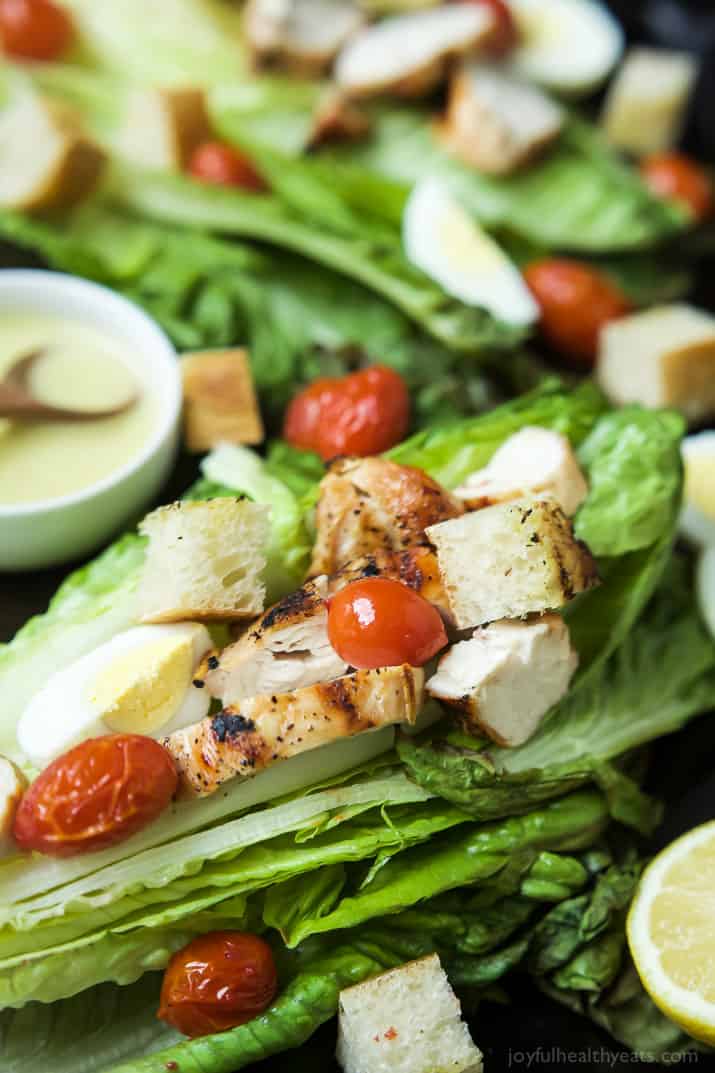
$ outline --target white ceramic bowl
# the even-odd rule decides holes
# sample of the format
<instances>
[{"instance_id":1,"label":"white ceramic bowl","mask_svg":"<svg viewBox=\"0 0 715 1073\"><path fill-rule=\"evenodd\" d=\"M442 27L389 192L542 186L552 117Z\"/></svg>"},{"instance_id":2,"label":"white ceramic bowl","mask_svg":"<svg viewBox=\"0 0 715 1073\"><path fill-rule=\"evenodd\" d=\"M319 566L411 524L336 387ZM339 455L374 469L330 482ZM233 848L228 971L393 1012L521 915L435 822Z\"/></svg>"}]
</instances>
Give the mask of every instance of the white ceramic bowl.
<instances>
[{"instance_id":1,"label":"white ceramic bowl","mask_svg":"<svg viewBox=\"0 0 715 1073\"><path fill-rule=\"evenodd\" d=\"M122 344L126 364L158 399L156 423L143 450L109 476L79 492L56 499L0 507L0 570L15 571L55 565L86 555L108 540L146 507L159 490L174 463L178 442L182 390L179 366L173 345L154 321L130 301L97 284L63 274L37 270L0 270L0 313L32 313L61 316L82 321Z\"/></svg>"}]
</instances>

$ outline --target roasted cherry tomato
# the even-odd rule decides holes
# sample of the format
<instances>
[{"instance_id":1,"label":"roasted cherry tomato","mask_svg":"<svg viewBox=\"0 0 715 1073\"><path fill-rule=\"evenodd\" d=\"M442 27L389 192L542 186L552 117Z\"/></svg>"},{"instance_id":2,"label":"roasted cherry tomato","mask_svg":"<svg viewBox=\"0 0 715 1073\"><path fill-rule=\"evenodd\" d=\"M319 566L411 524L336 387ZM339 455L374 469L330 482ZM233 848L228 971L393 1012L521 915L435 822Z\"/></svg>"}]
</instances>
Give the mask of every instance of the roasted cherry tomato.
<instances>
[{"instance_id":1,"label":"roasted cherry tomato","mask_svg":"<svg viewBox=\"0 0 715 1073\"><path fill-rule=\"evenodd\" d=\"M504 55L518 44L519 35L517 24L506 0L461 0L461 2L476 3L488 7L494 15L496 26L489 42L489 51L495 55Z\"/></svg>"},{"instance_id":2,"label":"roasted cherry tomato","mask_svg":"<svg viewBox=\"0 0 715 1073\"><path fill-rule=\"evenodd\" d=\"M597 354L600 331L606 323L630 311L630 304L619 288L600 272L577 261L554 258L534 262L525 270L525 279L540 308L542 333L551 346L573 365L587 369L592 366Z\"/></svg>"},{"instance_id":3,"label":"roasted cherry tomato","mask_svg":"<svg viewBox=\"0 0 715 1073\"><path fill-rule=\"evenodd\" d=\"M202 143L197 147L191 157L188 168L191 175L199 180L210 184L239 187L250 192L264 192L267 188L264 181L248 158L230 145L216 141Z\"/></svg>"},{"instance_id":4,"label":"roasted cherry tomato","mask_svg":"<svg viewBox=\"0 0 715 1073\"><path fill-rule=\"evenodd\" d=\"M436 608L407 586L395 580L380 578L371 578L350 583L328 601L328 634L331 645L349 665L363 669L409 664L416 667L422 666L448 643L443 621Z\"/></svg>"},{"instance_id":5,"label":"roasted cherry tomato","mask_svg":"<svg viewBox=\"0 0 715 1073\"><path fill-rule=\"evenodd\" d=\"M365 456L380 453L402 440L407 432L409 421L409 394L401 375L388 367L376 365L341 378L320 378L293 398L286 412L284 424L284 438L296 447L314 450L326 460L342 455Z\"/></svg>"},{"instance_id":6,"label":"roasted cherry tomato","mask_svg":"<svg viewBox=\"0 0 715 1073\"><path fill-rule=\"evenodd\" d=\"M73 24L67 12L50 0L0 0L0 40L5 53L16 58L43 61L55 60L66 51L73 38Z\"/></svg>"},{"instance_id":7,"label":"roasted cherry tomato","mask_svg":"<svg viewBox=\"0 0 715 1073\"><path fill-rule=\"evenodd\" d=\"M707 171L686 155L674 151L650 156L641 163L641 174L646 184L656 196L680 202L688 208L697 222L702 221L711 215L715 206L715 193L712 180Z\"/></svg>"},{"instance_id":8,"label":"roasted cherry tomato","mask_svg":"<svg viewBox=\"0 0 715 1073\"><path fill-rule=\"evenodd\" d=\"M169 804L177 788L177 771L170 755L155 739L133 734L116 734L89 739L65 753L50 764L31 785L21 800L14 821L14 838L21 848L59 857L65 857L106 848L129 837L154 820Z\"/></svg>"},{"instance_id":9,"label":"roasted cherry tomato","mask_svg":"<svg viewBox=\"0 0 715 1073\"><path fill-rule=\"evenodd\" d=\"M193 1037L224 1031L245 1023L263 1012L271 1004L279 986L271 948L257 936L236 931L218 931L198 937L173 955L165 972L161 992L158 1016L184 1034Z\"/></svg>"}]
</instances>

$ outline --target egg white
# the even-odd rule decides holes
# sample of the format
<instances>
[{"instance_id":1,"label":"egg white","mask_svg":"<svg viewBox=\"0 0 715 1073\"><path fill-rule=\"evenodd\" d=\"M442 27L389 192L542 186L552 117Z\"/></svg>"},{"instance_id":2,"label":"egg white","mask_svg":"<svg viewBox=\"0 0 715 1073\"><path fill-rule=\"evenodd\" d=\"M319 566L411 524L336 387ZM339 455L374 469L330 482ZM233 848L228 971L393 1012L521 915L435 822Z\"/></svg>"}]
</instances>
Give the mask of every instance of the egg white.
<instances>
[{"instance_id":1,"label":"egg white","mask_svg":"<svg viewBox=\"0 0 715 1073\"><path fill-rule=\"evenodd\" d=\"M680 520L680 531L689 541L698 546L706 546L715 543L715 431L705 431L686 437L682 442L682 453L686 476L685 485L685 498ZM712 490L709 495L709 501L703 502L703 493L706 485Z\"/></svg>"},{"instance_id":2,"label":"egg white","mask_svg":"<svg viewBox=\"0 0 715 1073\"><path fill-rule=\"evenodd\" d=\"M443 182L431 176L417 183L410 194L403 213L403 245L408 260L436 282L449 294L467 304L485 308L498 318L515 325L527 325L537 321L539 314L538 307L520 273L497 244L460 205Z\"/></svg>"},{"instance_id":3,"label":"egg white","mask_svg":"<svg viewBox=\"0 0 715 1073\"><path fill-rule=\"evenodd\" d=\"M712 545L701 554L698 564L696 575L696 592L701 612L711 634L715 640L715 545Z\"/></svg>"},{"instance_id":4,"label":"egg white","mask_svg":"<svg viewBox=\"0 0 715 1073\"><path fill-rule=\"evenodd\" d=\"M189 643L191 647L187 674L174 682L163 721L149 731L151 737L159 737L204 718L210 706L209 690L193 685L193 673L213 643L205 626L193 623L166 625L141 625L121 633L52 676L32 698L20 718L17 729L18 743L32 764L40 769L68 749L86 739L127 729L116 723L117 715L112 709L113 699L120 700L123 687L130 686L134 676L149 672L148 664L154 654L163 649L168 653ZM127 674L125 680L120 679L123 668Z\"/></svg>"},{"instance_id":5,"label":"egg white","mask_svg":"<svg viewBox=\"0 0 715 1073\"><path fill-rule=\"evenodd\" d=\"M510 5L520 32L520 42L508 59L510 66L520 75L558 93L574 96L590 93L608 77L624 50L624 36L620 25L604 5L594 0L510 0Z\"/></svg>"}]
</instances>

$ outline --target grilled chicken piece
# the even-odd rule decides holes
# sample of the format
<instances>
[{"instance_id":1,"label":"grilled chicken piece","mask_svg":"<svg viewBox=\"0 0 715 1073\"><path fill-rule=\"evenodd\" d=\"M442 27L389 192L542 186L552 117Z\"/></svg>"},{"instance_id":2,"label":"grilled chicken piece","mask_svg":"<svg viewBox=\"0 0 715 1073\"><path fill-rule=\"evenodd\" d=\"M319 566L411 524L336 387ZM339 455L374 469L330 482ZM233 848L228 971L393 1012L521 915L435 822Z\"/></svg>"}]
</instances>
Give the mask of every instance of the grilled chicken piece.
<instances>
[{"instance_id":1,"label":"grilled chicken piece","mask_svg":"<svg viewBox=\"0 0 715 1073\"><path fill-rule=\"evenodd\" d=\"M536 732L548 710L565 695L578 663L578 656L570 644L568 629L559 615L547 614L526 620L502 620L476 630L471 639L457 643L440 659L437 671L427 684L427 693L458 711L465 729L484 733L502 746L517 746L524 743Z\"/></svg>"},{"instance_id":2,"label":"grilled chicken piece","mask_svg":"<svg viewBox=\"0 0 715 1073\"><path fill-rule=\"evenodd\" d=\"M469 475L455 493L465 504L469 510L477 510L494 504L528 496L553 497L568 517L573 517L588 494L588 486L574 451L567 438L551 430L536 426L526 426L508 438L498 449L484 468Z\"/></svg>"},{"instance_id":3,"label":"grilled chicken piece","mask_svg":"<svg viewBox=\"0 0 715 1073\"><path fill-rule=\"evenodd\" d=\"M347 672L348 666L335 651L328 640L326 599L328 595L328 579L323 576L314 579L270 608L235 642L214 659L204 679L209 691L225 705L234 704L246 698L265 693L284 693L337 678Z\"/></svg>"},{"instance_id":4,"label":"grilled chicken piece","mask_svg":"<svg viewBox=\"0 0 715 1073\"><path fill-rule=\"evenodd\" d=\"M440 576L436 555L430 547L416 545L402 551L396 552L380 549L369 555L350 563L337 573L328 579L328 593L332 595L350 583L368 578L381 577L402 582L435 606L448 621L451 617L448 598Z\"/></svg>"},{"instance_id":5,"label":"grilled chicken piece","mask_svg":"<svg viewBox=\"0 0 715 1073\"><path fill-rule=\"evenodd\" d=\"M563 123L563 111L536 87L523 82L496 65L465 63L452 78L446 121L440 129L447 147L468 164L480 171L490 174L508 174L529 163L559 136Z\"/></svg>"},{"instance_id":6,"label":"grilled chicken piece","mask_svg":"<svg viewBox=\"0 0 715 1073\"><path fill-rule=\"evenodd\" d=\"M316 517L317 534L310 571L311 576L337 573L341 567L378 549L397 551L422 542L426 543L424 531L427 527L464 514L463 504L420 470L376 457L338 459L331 467L322 481Z\"/></svg>"},{"instance_id":7,"label":"grilled chicken piece","mask_svg":"<svg viewBox=\"0 0 715 1073\"><path fill-rule=\"evenodd\" d=\"M352 97L367 97L387 93L408 97L422 96L428 93L442 80L453 58L472 53L491 42L497 22L487 5L465 4L459 5L446 4L429 11L411 12L391 17L364 28L349 41L338 57L335 68L335 77L339 88Z\"/></svg>"},{"instance_id":8,"label":"grilled chicken piece","mask_svg":"<svg viewBox=\"0 0 715 1073\"><path fill-rule=\"evenodd\" d=\"M360 105L347 98L339 91L331 90L319 101L312 118L312 128L306 144L306 149L317 149L325 143L359 141L369 134L371 127L371 117Z\"/></svg>"},{"instance_id":9,"label":"grilled chicken piece","mask_svg":"<svg viewBox=\"0 0 715 1073\"><path fill-rule=\"evenodd\" d=\"M290 693L254 696L165 738L162 743L175 760L183 791L192 796L206 796L214 792L226 781L235 777L251 777L274 763L340 739L392 724L415 721L423 699L424 676L422 670L406 666L356 671L330 682L322 682Z\"/></svg>"},{"instance_id":10,"label":"grilled chicken piece","mask_svg":"<svg viewBox=\"0 0 715 1073\"><path fill-rule=\"evenodd\" d=\"M347 40L363 25L364 17L354 0L250 0L245 11L244 28L254 64L259 69L283 70L300 76L311 77L324 73Z\"/></svg>"}]
</instances>

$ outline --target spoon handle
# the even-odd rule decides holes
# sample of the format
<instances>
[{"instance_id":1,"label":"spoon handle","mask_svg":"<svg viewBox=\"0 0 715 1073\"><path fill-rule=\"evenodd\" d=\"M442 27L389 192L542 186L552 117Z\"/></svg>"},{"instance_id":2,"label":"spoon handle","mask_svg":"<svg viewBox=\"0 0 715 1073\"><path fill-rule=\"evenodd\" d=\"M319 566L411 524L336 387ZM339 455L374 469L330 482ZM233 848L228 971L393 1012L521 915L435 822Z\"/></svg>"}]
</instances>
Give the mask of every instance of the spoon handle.
<instances>
[{"instance_id":1,"label":"spoon handle","mask_svg":"<svg viewBox=\"0 0 715 1073\"><path fill-rule=\"evenodd\" d=\"M55 406L45 403L33 396L27 385L27 379L33 365L46 352L42 349L37 349L19 358L11 367L0 382L0 419L6 418L28 422L61 421L83 422L107 418L123 413L137 402L138 397L135 392L119 405L101 410L78 410Z\"/></svg>"}]
</instances>

